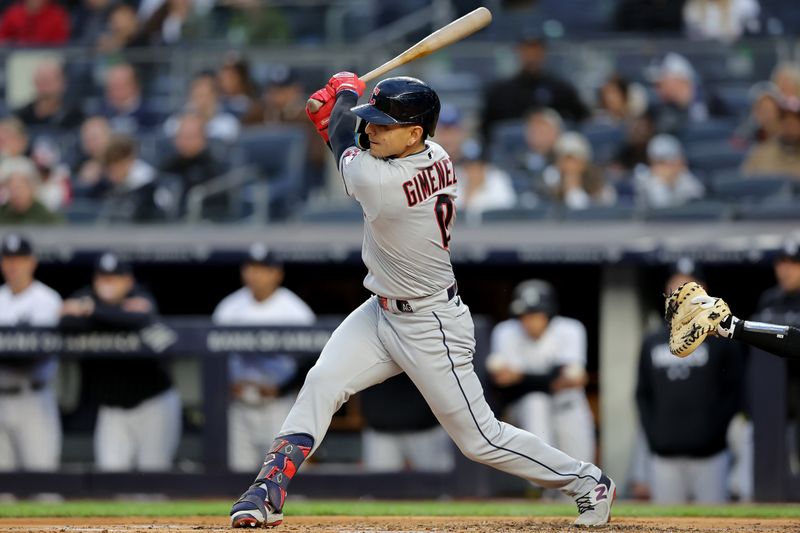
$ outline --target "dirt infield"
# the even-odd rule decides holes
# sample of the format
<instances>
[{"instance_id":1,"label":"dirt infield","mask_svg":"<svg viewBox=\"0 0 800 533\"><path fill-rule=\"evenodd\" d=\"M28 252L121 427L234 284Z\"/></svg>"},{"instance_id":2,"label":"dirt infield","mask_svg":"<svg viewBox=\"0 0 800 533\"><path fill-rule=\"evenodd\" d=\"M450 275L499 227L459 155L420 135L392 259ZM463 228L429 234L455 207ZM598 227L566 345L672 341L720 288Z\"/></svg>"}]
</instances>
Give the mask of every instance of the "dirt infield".
<instances>
[{"instance_id":1,"label":"dirt infield","mask_svg":"<svg viewBox=\"0 0 800 533\"><path fill-rule=\"evenodd\" d=\"M577 531L569 527L572 520L567 518L446 517L290 517L284 525L270 531L277 533L357 533L361 532L370 533L388 532L399 533L450 532L483 533ZM178 518L115 517L111 518L56 518L0 519L0 532L70 533L83 531L101 533L158 533L163 532L176 533L231 532L224 517L182 517ZM800 521L780 519L702 518L627 518L617 518L604 531L641 532L757 532L786 533L800 531Z\"/></svg>"}]
</instances>

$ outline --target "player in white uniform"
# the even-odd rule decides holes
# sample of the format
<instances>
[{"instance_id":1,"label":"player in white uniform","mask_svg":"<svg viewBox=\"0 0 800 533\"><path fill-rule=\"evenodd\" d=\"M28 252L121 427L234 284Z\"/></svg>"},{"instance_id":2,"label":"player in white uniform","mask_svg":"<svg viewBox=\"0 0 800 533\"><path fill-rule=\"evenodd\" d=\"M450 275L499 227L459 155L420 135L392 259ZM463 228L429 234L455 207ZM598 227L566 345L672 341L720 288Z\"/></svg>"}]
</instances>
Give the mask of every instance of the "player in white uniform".
<instances>
[{"instance_id":1,"label":"player in white uniform","mask_svg":"<svg viewBox=\"0 0 800 533\"><path fill-rule=\"evenodd\" d=\"M537 435L550 444L583 461L593 461L595 454L594 419L584 391L586 356L586 329L578 320L558 315L558 301L554 288L543 280L530 280L520 284L515 290L510 309L513 318L498 324L492 332L491 354L487 360L487 367L497 383L504 387L523 387L522 396L512 404L512 412L520 427ZM534 386L526 387L526 378L547 378L544 389Z\"/></svg>"},{"instance_id":2,"label":"player in white uniform","mask_svg":"<svg viewBox=\"0 0 800 533\"><path fill-rule=\"evenodd\" d=\"M59 466L62 436L58 410L53 384L57 368L57 361L51 357L28 359L5 359L0 362L0 430L4 445L0 451L0 465L5 469L19 469L33 471L53 471ZM16 233L6 234L2 242L0 265L5 283L0 288L0 327L26 326L52 327L58 324L62 301L58 293L34 278L37 262L30 241Z\"/></svg>"},{"instance_id":3,"label":"player in white uniform","mask_svg":"<svg viewBox=\"0 0 800 533\"><path fill-rule=\"evenodd\" d=\"M233 471L248 471L258 465L273 436L277 434L294 402L295 394L285 388L293 382L298 371L298 365L294 358L286 354L252 355L230 354L229 366L232 397L228 412L228 464ZM244 286L226 297L219 303L212 316L214 324L235 326L250 325L312 325L316 319L313 311L295 293L281 285L284 274L282 263L263 244L257 243L250 247L241 269L241 275Z\"/></svg>"},{"instance_id":4,"label":"player in white uniform","mask_svg":"<svg viewBox=\"0 0 800 533\"><path fill-rule=\"evenodd\" d=\"M474 327L469 310L458 295L450 258L450 234L455 214L456 177L448 154L437 144L426 139L434 134L440 106L437 94L422 81L404 76L382 80L374 89L367 104L354 107L365 86L353 73L336 73L325 87L311 96L323 105L311 118L337 158L346 193L359 202L365 215L362 257L369 271L363 285L375 294L349 315L333 334L307 378L253 485L236 502L230 512L232 527L272 526L281 523L287 486L304 459L320 445L334 413L352 394L404 371L415 384L446 431L465 456L549 488L558 488L575 498L580 514L575 525L596 526L607 524L616 490L614 483L593 464L581 462L552 447L534 435L497 420L485 400L471 360L475 349ZM363 120L370 147L359 148L355 143L356 114Z\"/></svg>"}]
</instances>

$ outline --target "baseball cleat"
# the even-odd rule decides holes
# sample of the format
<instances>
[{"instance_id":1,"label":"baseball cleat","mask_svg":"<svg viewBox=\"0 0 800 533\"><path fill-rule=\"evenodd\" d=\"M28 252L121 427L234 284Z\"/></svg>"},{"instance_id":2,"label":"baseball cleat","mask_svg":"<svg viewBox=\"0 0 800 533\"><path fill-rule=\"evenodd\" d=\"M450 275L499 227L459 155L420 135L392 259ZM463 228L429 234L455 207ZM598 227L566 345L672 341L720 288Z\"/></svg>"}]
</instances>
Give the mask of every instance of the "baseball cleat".
<instances>
[{"instance_id":1,"label":"baseball cleat","mask_svg":"<svg viewBox=\"0 0 800 533\"><path fill-rule=\"evenodd\" d=\"M610 478L603 474L600 479L597 485L591 490L575 500L579 510L580 515L572 525L576 527L599 527L607 525L611 519L611 508L616 497L616 487L614 482Z\"/></svg>"},{"instance_id":2,"label":"baseball cleat","mask_svg":"<svg viewBox=\"0 0 800 533\"><path fill-rule=\"evenodd\" d=\"M266 490L262 484L254 484L233 505L230 515L232 528L245 528L272 527L280 525L283 519L283 512L274 512L269 502L265 501L266 495Z\"/></svg>"}]
</instances>

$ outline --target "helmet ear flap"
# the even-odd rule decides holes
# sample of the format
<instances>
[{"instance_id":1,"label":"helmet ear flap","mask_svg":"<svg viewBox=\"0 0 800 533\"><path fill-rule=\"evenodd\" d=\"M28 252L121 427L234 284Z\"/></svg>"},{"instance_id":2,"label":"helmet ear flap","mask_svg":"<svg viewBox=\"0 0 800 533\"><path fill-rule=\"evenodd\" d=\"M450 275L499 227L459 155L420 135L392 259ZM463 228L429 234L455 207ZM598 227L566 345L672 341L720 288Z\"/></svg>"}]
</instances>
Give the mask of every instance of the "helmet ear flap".
<instances>
[{"instance_id":1,"label":"helmet ear flap","mask_svg":"<svg viewBox=\"0 0 800 533\"><path fill-rule=\"evenodd\" d=\"M368 150L370 147L370 143L369 138L365 131L367 123L364 119L359 118L355 133L355 141L357 147L363 150Z\"/></svg>"}]
</instances>

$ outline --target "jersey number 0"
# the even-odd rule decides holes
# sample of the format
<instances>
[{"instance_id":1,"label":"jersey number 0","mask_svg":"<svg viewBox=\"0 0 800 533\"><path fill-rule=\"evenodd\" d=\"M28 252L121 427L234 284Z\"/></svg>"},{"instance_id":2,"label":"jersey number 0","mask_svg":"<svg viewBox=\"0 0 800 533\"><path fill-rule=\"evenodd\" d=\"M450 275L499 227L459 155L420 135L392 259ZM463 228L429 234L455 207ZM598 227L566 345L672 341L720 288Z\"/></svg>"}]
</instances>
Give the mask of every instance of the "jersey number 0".
<instances>
[{"instance_id":1,"label":"jersey number 0","mask_svg":"<svg viewBox=\"0 0 800 533\"><path fill-rule=\"evenodd\" d=\"M443 249L449 249L449 243L451 238L450 229L454 219L455 209L451 196L442 194L437 196L437 200L435 206L435 215L441 234Z\"/></svg>"}]
</instances>

